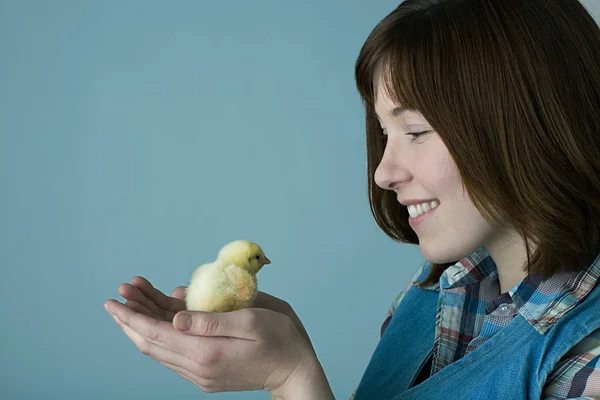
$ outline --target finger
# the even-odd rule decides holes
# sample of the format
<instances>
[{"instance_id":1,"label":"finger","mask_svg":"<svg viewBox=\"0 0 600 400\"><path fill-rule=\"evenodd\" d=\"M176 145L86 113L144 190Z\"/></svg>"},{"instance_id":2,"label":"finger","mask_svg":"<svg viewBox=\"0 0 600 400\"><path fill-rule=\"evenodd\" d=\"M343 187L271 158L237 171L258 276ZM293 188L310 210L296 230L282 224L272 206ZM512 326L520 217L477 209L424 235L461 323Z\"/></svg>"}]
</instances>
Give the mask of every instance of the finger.
<instances>
[{"instance_id":1,"label":"finger","mask_svg":"<svg viewBox=\"0 0 600 400\"><path fill-rule=\"evenodd\" d=\"M159 362L163 361L174 361L174 354L161 353L161 350L156 345L152 344L145 340L142 336L118 319L115 315L111 315L117 324L134 344L135 344L139 351L146 355L147 355ZM163 358L158 359L160 354ZM178 362L182 362L179 359Z\"/></svg>"},{"instance_id":2,"label":"finger","mask_svg":"<svg viewBox=\"0 0 600 400\"><path fill-rule=\"evenodd\" d=\"M280 299L265 292L258 291L253 303L253 307L270 309L277 312L283 313L287 313L291 306L286 302Z\"/></svg>"},{"instance_id":3,"label":"finger","mask_svg":"<svg viewBox=\"0 0 600 400\"><path fill-rule=\"evenodd\" d=\"M115 315L111 314L111 316L116 323L127 335L134 343L134 344L138 345L138 343L141 345L143 338L120 321Z\"/></svg>"},{"instance_id":4,"label":"finger","mask_svg":"<svg viewBox=\"0 0 600 400\"><path fill-rule=\"evenodd\" d=\"M165 361L183 368L190 369L192 368L189 358L182 354L179 350L183 349L189 351L193 349L193 345L187 337L180 334L172 328L170 323L163 321L157 321L145 315L140 314L117 302L108 300L108 305L114 312L113 319L143 354L151 357L157 361ZM170 342L174 342L178 346L169 346ZM170 336L164 330L170 330ZM176 336L175 340L171 340L172 336Z\"/></svg>"},{"instance_id":5,"label":"finger","mask_svg":"<svg viewBox=\"0 0 600 400\"><path fill-rule=\"evenodd\" d=\"M196 384L195 377L193 373L183 368L165 361L157 360L161 364L177 373L179 375L193 383ZM142 343L143 339L134 331L125 325L114 315L110 314L113 319L117 324L136 345L137 347L137 343Z\"/></svg>"},{"instance_id":6,"label":"finger","mask_svg":"<svg viewBox=\"0 0 600 400\"><path fill-rule=\"evenodd\" d=\"M136 285L140 289L142 293L155 303L159 307L164 310L170 311L174 313L185 309L185 302L183 299L166 296L164 293L157 289L146 279L140 276L137 276L132 279L132 283Z\"/></svg>"},{"instance_id":7,"label":"finger","mask_svg":"<svg viewBox=\"0 0 600 400\"><path fill-rule=\"evenodd\" d=\"M167 368L173 371L183 378L187 380L197 386L199 386L203 383L205 383L203 379L197 376L191 372L187 370L176 365L161 361L160 363Z\"/></svg>"},{"instance_id":8,"label":"finger","mask_svg":"<svg viewBox=\"0 0 600 400\"><path fill-rule=\"evenodd\" d=\"M172 341L173 339L169 337L171 333L177 333L172 327L170 322L159 320L152 318L147 315L137 312L129 307L115 300L111 299L104 303L110 313L111 312L123 323L132 329L147 341L162 347L168 347L168 340Z\"/></svg>"},{"instance_id":9,"label":"finger","mask_svg":"<svg viewBox=\"0 0 600 400\"><path fill-rule=\"evenodd\" d=\"M164 310L166 310L174 312L178 312L186 309L185 301L179 298L168 297L163 293L154 287L149 281L142 277L137 276L132 279L132 283L134 283L142 292L145 295L151 300L159 307Z\"/></svg>"},{"instance_id":10,"label":"finger","mask_svg":"<svg viewBox=\"0 0 600 400\"><path fill-rule=\"evenodd\" d=\"M119 319L114 315L109 313L109 314L113 319L118 326L122 329L123 325Z\"/></svg>"},{"instance_id":11,"label":"finger","mask_svg":"<svg viewBox=\"0 0 600 400\"><path fill-rule=\"evenodd\" d=\"M216 374L214 378L199 376L194 373L179 367L165 362L160 362L166 367L172 370L185 379L191 382L207 393L219 392L246 391L248 390L248 383L244 381L239 382L231 381L227 381L226 386L218 383L225 374ZM259 390L263 388L258 388L250 390Z\"/></svg>"},{"instance_id":12,"label":"finger","mask_svg":"<svg viewBox=\"0 0 600 400\"><path fill-rule=\"evenodd\" d=\"M158 362L165 362L170 364L179 366L182 371L192 367L189 359L185 356L176 352L174 352L169 349L163 348L147 341L147 340L125 324L121 323L120 326L123 331L136 346L141 353L148 356Z\"/></svg>"},{"instance_id":13,"label":"finger","mask_svg":"<svg viewBox=\"0 0 600 400\"><path fill-rule=\"evenodd\" d=\"M245 382L235 385L240 387L236 389L235 386L232 390L232 385L230 384L226 387L220 388L215 385L214 379L206 379L196 375L193 373L168 363L161 363L167 368L172 370L182 377L201 389L203 391L207 393L211 393L229 391L238 391L247 390L246 387L247 386Z\"/></svg>"},{"instance_id":14,"label":"finger","mask_svg":"<svg viewBox=\"0 0 600 400\"><path fill-rule=\"evenodd\" d=\"M178 286L180 287L176 287L172 292L171 296L174 298L179 299L183 301L185 301L186 292L187 286Z\"/></svg>"},{"instance_id":15,"label":"finger","mask_svg":"<svg viewBox=\"0 0 600 400\"><path fill-rule=\"evenodd\" d=\"M119 294L128 300L132 300L137 302L141 304L153 313L162 317L159 319L167 319L168 317L165 310L162 310L150 299L137 287L133 285L128 283L124 283L119 286L118 289Z\"/></svg>"},{"instance_id":16,"label":"finger","mask_svg":"<svg viewBox=\"0 0 600 400\"><path fill-rule=\"evenodd\" d=\"M129 300L124 304L129 307L135 311L149 316L156 319L162 320L166 320L166 318L151 311L146 307L138 302L133 300Z\"/></svg>"},{"instance_id":17,"label":"finger","mask_svg":"<svg viewBox=\"0 0 600 400\"><path fill-rule=\"evenodd\" d=\"M237 311L225 312L213 312L185 311L177 313L173 320L173 326L178 330L187 334L201 336L219 336L250 340L256 340L260 338L260 318L263 312L273 312L269 310L259 309L242 309Z\"/></svg>"}]
</instances>

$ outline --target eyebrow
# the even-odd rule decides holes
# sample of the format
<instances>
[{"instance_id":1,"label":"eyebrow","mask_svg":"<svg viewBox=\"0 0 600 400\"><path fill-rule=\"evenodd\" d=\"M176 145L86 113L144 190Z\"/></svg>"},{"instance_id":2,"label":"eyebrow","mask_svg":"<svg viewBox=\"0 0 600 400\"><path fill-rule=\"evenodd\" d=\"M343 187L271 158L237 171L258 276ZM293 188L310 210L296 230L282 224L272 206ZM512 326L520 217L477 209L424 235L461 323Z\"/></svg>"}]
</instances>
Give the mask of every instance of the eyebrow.
<instances>
[{"instance_id":1,"label":"eyebrow","mask_svg":"<svg viewBox=\"0 0 600 400\"><path fill-rule=\"evenodd\" d=\"M400 107L396 107L387 114L395 118L399 116L403 113L409 110L406 109L408 108ZM380 119L379 115L376 113L377 118Z\"/></svg>"}]
</instances>

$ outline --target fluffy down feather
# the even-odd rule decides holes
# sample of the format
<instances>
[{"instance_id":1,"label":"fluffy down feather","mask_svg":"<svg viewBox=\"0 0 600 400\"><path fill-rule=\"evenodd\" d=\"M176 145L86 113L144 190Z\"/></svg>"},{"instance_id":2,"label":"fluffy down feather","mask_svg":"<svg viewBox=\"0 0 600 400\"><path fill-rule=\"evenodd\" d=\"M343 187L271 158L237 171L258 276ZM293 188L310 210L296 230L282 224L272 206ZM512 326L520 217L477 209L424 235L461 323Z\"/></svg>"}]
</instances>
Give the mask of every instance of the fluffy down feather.
<instances>
[{"instance_id":1,"label":"fluffy down feather","mask_svg":"<svg viewBox=\"0 0 600 400\"><path fill-rule=\"evenodd\" d=\"M211 263L204 264L198 267L193 271L189 286L186 291L186 306L188 310L195 311L220 312L232 311L251 306L257 294L258 284L256 275L265 264L272 263L265 255L260 246L255 243L245 240L237 240L226 245L219 251L217 260Z\"/></svg>"}]
</instances>

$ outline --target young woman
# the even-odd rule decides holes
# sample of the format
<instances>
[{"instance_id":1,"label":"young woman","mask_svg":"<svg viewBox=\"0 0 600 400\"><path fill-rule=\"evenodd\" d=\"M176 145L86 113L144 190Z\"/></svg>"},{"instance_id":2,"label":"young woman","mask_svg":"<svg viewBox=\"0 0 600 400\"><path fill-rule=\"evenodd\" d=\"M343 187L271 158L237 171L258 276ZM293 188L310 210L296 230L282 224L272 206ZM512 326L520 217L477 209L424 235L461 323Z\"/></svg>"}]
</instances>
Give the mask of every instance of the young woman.
<instances>
[{"instance_id":1,"label":"young woman","mask_svg":"<svg viewBox=\"0 0 600 400\"><path fill-rule=\"evenodd\" d=\"M354 399L558 399L600 396L600 372L596 367L600 346L600 159L600 28L578 0L407 0L377 25L364 44L356 64L356 82L366 108L369 198L375 219L386 234L399 242L417 244L426 260L405 290L395 299L381 328L382 337L353 395ZM128 301L127 306L109 299L118 323L140 349L208 391L268 389L275 398L324 399L334 398L300 321L287 303L262 293L255 308L220 314L182 312L182 287L169 298L138 277L132 285L124 284L119 291ZM184 314L191 316L191 331L179 330Z\"/></svg>"}]
</instances>

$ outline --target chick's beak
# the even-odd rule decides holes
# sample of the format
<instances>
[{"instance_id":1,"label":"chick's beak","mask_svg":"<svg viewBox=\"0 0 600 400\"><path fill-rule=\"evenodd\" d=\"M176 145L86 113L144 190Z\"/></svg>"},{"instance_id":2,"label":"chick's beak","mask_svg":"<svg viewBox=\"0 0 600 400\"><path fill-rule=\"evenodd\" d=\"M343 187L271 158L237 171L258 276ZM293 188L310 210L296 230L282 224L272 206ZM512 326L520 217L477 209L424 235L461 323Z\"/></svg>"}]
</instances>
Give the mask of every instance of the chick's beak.
<instances>
[{"instance_id":1,"label":"chick's beak","mask_svg":"<svg viewBox=\"0 0 600 400\"><path fill-rule=\"evenodd\" d=\"M271 262L271 260L267 257L265 255L265 259L264 264L270 264Z\"/></svg>"}]
</instances>

